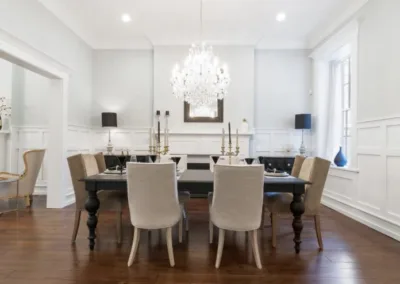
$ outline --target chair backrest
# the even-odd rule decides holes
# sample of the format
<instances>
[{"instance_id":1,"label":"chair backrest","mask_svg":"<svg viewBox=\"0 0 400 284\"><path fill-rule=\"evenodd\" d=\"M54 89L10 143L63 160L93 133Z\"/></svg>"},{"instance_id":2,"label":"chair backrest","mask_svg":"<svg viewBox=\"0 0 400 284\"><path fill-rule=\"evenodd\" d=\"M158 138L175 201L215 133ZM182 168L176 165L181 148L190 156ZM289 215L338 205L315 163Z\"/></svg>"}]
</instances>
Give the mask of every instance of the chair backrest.
<instances>
[{"instance_id":1,"label":"chair backrest","mask_svg":"<svg viewBox=\"0 0 400 284\"><path fill-rule=\"evenodd\" d=\"M33 150L26 151L23 155L24 166L25 168L23 173L21 176L18 187L19 196L29 195L33 195L35 185L39 174L40 169L42 165L46 149L37 149Z\"/></svg>"},{"instance_id":2,"label":"chair backrest","mask_svg":"<svg viewBox=\"0 0 400 284\"><path fill-rule=\"evenodd\" d=\"M322 195L325 184L329 170L330 166L330 161L317 157L310 157L305 159L305 160L300 171L299 178L310 182L312 184L306 186L306 191L304 201L306 214L316 214L319 212Z\"/></svg>"},{"instance_id":3,"label":"chair backrest","mask_svg":"<svg viewBox=\"0 0 400 284\"><path fill-rule=\"evenodd\" d=\"M94 156L97 162L98 169L100 173L101 173L105 172L107 168L106 166L104 154L101 152L97 153Z\"/></svg>"},{"instance_id":4,"label":"chair backrest","mask_svg":"<svg viewBox=\"0 0 400 284\"><path fill-rule=\"evenodd\" d=\"M127 163L127 172L128 200L132 225L144 229L154 229L171 227L179 221L180 217L180 209L177 190L176 165L172 162L166 163L150 163L146 164L140 163Z\"/></svg>"},{"instance_id":5,"label":"chair backrest","mask_svg":"<svg viewBox=\"0 0 400 284\"><path fill-rule=\"evenodd\" d=\"M229 165L229 156L220 156L217 163L219 165ZM231 165L238 165L240 162L241 157L236 156L232 156L231 159ZM210 169L213 173L214 169L214 165L215 166L213 159L212 161L212 156L210 156Z\"/></svg>"},{"instance_id":6,"label":"chair backrest","mask_svg":"<svg viewBox=\"0 0 400 284\"><path fill-rule=\"evenodd\" d=\"M293 166L291 173L292 176L295 177L299 177L300 172L302 165L306 158L305 156L297 155L295 158Z\"/></svg>"},{"instance_id":7,"label":"chair backrest","mask_svg":"<svg viewBox=\"0 0 400 284\"><path fill-rule=\"evenodd\" d=\"M244 165L219 165L217 164L214 169L214 194L210 212L211 216L211 221L218 227L223 229L239 231L247 231L254 230L260 227L263 203L264 169L264 165L254 165L250 166Z\"/></svg>"},{"instance_id":8,"label":"chair backrest","mask_svg":"<svg viewBox=\"0 0 400 284\"><path fill-rule=\"evenodd\" d=\"M71 178L74 190L76 203L76 210L82 210L85 208L85 204L87 197L87 193L85 189L85 183L79 180L92 175L98 174L99 172L96 159L94 155L88 154L80 154L72 156L67 158L70 171Z\"/></svg>"}]
</instances>

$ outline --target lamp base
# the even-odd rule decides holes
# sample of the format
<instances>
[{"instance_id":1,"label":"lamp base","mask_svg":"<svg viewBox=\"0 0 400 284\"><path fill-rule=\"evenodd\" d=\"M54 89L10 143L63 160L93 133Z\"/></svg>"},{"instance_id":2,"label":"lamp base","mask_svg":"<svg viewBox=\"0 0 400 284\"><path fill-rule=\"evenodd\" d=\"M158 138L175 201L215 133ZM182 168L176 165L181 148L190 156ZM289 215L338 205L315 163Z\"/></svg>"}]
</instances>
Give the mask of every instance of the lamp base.
<instances>
[{"instance_id":1,"label":"lamp base","mask_svg":"<svg viewBox=\"0 0 400 284\"><path fill-rule=\"evenodd\" d=\"M109 142L106 147L108 153L111 154L112 154L114 146L113 145L111 142Z\"/></svg>"},{"instance_id":2,"label":"lamp base","mask_svg":"<svg viewBox=\"0 0 400 284\"><path fill-rule=\"evenodd\" d=\"M305 155L306 153L306 148L304 144L305 143L302 143L299 149L299 153L302 155Z\"/></svg>"}]
</instances>

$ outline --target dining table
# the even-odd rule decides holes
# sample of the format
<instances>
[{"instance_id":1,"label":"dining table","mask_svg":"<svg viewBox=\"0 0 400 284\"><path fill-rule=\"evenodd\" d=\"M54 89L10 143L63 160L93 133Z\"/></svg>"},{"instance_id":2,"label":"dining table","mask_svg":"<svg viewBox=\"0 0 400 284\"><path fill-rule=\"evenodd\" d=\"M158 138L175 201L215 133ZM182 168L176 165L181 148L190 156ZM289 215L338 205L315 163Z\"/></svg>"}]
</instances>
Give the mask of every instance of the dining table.
<instances>
[{"instance_id":1,"label":"dining table","mask_svg":"<svg viewBox=\"0 0 400 284\"><path fill-rule=\"evenodd\" d=\"M101 173L81 179L85 182L85 186L88 196L85 205L88 215L87 224L89 231L88 237L90 250L94 249L96 238L96 229L98 221L97 214L100 204L97 194L98 190L116 190L127 191L127 175L124 173L117 173L111 174ZM293 197L290 207L293 217L292 226L294 233L294 248L296 253L300 253L301 233L303 228L302 217L305 210L303 198L305 191L305 186L310 183L303 180L292 176L282 177L274 177L264 176L264 192L285 192L292 193ZM208 170L186 170L177 177L177 187L178 191L188 191L193 195L198 197L203 196L207 196L208 193L213 191L214 185L214 175L212 171Z\"/></svg>"}]
</instances>

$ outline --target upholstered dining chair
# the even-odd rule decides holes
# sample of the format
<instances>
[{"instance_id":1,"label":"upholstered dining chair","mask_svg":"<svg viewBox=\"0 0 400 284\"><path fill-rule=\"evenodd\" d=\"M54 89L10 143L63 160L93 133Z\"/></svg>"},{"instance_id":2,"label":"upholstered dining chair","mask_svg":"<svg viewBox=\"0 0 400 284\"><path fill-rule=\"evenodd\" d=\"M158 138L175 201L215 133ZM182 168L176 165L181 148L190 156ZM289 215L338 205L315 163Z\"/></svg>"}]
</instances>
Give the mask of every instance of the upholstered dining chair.
<instances>
[{"instance_id":1,"label":"upholstered dining chair","mask_svg":"<svg viewBox=\"0 0 400 284\"><path fill-rule=\"evenodd\" d=\"M190 200L191 196L189 191L179 191L178 196L179 201L183 217L183 219L185 222L185 230L189 232L189 217L187 213L186 206L187 202ZM160 163L168 163L172 162L171 156L172 157L176 157L174 156L181 157L181 158L177 166L177 167L180 171L184 171L187 170L187 155L161 155L160 159Z\"/></svg>"},{"instance_id":2,"label":"upholstered dining chair","mask_svg":"<svg viewBox=\"0 0 400 284\"><path fill-rule=\"evenodd\" d=\"M25 197L25 203L27 208L31 208L33 200L33 194L35 186L43 161L46 149L35 149L24 152L23 156L24 166L24 170L22 174L18 174L5 172L0 172L0 179L17 178L19 183L13 183L9 188L8 192L4 198L7 199Z\"/></svg>"},{"instance_id":3,"label":"upholstered dining chair","mask_svg":"<svg viewBox=\"0 0 400 284\"><path fill-rule=\"evenodd\" d=\"M127 173L128 199L131 221L134 228L134 233L133 242L127 266L131 266L135 258L138 248L141 230L145 229L149 230L154 229L166 229L167 244L169 259L171 267L175 265L172 242L172 228L180 221L182 217L178 199L177 186L176 167L175 163L157 163L151 164L127 163Z\"/></svg>"},{"instance_id":4,"label":"upholstered dining chair","mask_svg":"<svg viewBox=\"0 0 400 284\"><path fill-rule=\"evenodd\" d=\"M321 231L319 210L323 191L330 166L330 161L316 157L309 157L304 160L298 177L311 183L305 187L306 191L304 197L305 212L304 212L303 216L311 216L314 218L315 228L319 246L322 251L323 245ZM291 214L290 205L294 196L289 193L270 193L265 200L266 206L271 215L272 229L272 246L276 248L277 220L279 214Z\"/></svg>"},{"instance_id":5,"label":"upholstered dining chair","mask_svg":"<svg viewBox=\"0 0 400 284\"><path fill-rule=\"evenodd\" d=\"M72 243L74 243L79 229L81 216L81 212L85 210L85 203L87 199L87 193L85 189L85 183L80 180L86 177L100 173L99 172L98 165L95 156L90 154L76 154L78 155L71 156L67 158L74 190L76 203L75 204L75 218L74 227L72 235ZM97 195L100 200L100 205L99 212L106 211L115 211L117 214L117 242L121 244L122 235L121 230L123 198L120 192L106 190L108 191L99 191Z\"/></svg>"},{"instance_id":6,"label":"upholstered dining chair","mask_svg":"<svg viewBox=\"0 0 400 284\"><path fill-rule=\"evenodd\" d=\"M212 224L219 228L219 236L216 263L216 268L219 268L222 256L224 241L225 230L251 232L251 237L253 252L257 268L262 269L258 245L257 231L260 226L263 201L264 169L263 165L254 165L250 166L242 165L216 165L214 173L214 193L210 211L210 216Z\"/></svg>"},{"instance_id":7,"label":"upholstered dining chair","mask_svg":"<svg viewBox=\"0 0 400 284\"><path fill-rule=\"evenodd\" d=\"M302 165L306 158L306 157L301 155L297 155L295 158L293 165L292 171L291 172L291 176L295 177L299 177L299 175ZM264 202L262 220L262 226L264 226L264 216L267 210L266 206L266 202ZM272 194L267 192L263 195L265 195L265 200L268 196ZM272 224L272 214L270 214L271 220L271 226Z\"/></svg>"},{"instance_id":8,"label":"upholstered dining chair","mask_svg":"<svg viewBox=\"0 0 400 284\"><path fill-rule=\"evenodd\" d=\"M107 168L106 165L105 158L103 152L99 152L95 154L94 155L94 156L96 160L98 167L99 172L101 173L105 172Z\"/></svg>"},{"instance_id":9,"label":"upholstered dining chair","mask_svg":"<svg viewBox=\"0 0 400 284\"><path fill-rule=\"evenodd\" d=\"M229 165L229 156L221 156L218 161L217 164L220 165ZM213 225L210 218L209 223L209 229L210 239L210 243L212 243L214 231L213 233ZM231 158L231 165L239 165L241 157L233 156ZM210 211L212 201L213 199L213 192L209 192L208 195L208 201L209 209ZM210 155L210 160L213 162L210 162L210 169L213 173L214 171L214 167L215 165Z\"/></svg>"}]
</instances>

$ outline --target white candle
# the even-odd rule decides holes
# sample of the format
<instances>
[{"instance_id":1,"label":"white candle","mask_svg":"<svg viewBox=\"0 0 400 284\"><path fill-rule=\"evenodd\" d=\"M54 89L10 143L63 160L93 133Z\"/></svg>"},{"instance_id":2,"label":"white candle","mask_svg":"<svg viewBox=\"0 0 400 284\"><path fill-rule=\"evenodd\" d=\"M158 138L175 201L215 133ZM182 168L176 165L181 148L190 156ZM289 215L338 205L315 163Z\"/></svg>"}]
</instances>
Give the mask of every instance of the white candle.
<instances>
[{"instance_id":1,"label":"white candle","mask_svg":"<svg viewBox=\"0 0 400 284\"><path fill-rule=\"evenodd\" d=\"M165 127L164 132L164 146L167 146L167 130Z\"/></svg>"},{"instance_id":2,"label":"white candle","mask_svg":"<svg viewBox=\"0 0 400 284\"><path fill-rule=\"evenodd\" d=\"M222 147L225 147L225 131L223 127L222 132Z\"/></svg>"},{"instance_id":3,"label":"white candle","mask_svg":"<svg viewBox=\"0 0 400 284\"><path fill-rule=\"evenodd\" d=\"M167 144L165 145L169 146L169 129L168 128L166 129L167 135Z\"/></svg>"},{"instance_id":4,"label":"white candle","mask_svg":"<svg viewBox=\"0 0 400 284\"><path fill-rule=\"evenodd\" d=\"M149 131L149 146L152 147L153 145L153 128L150 128Z\"/></svg>"},{"instance_id":5,"label":"white candle","mask_svg":"<svg viewBox=\"0 0 400 284\"><path fill-rule=\"evenodd\" d=\"M236 129L236 147L239 147L239 138L238 129Z\"/></svg>"}]
</instances>

